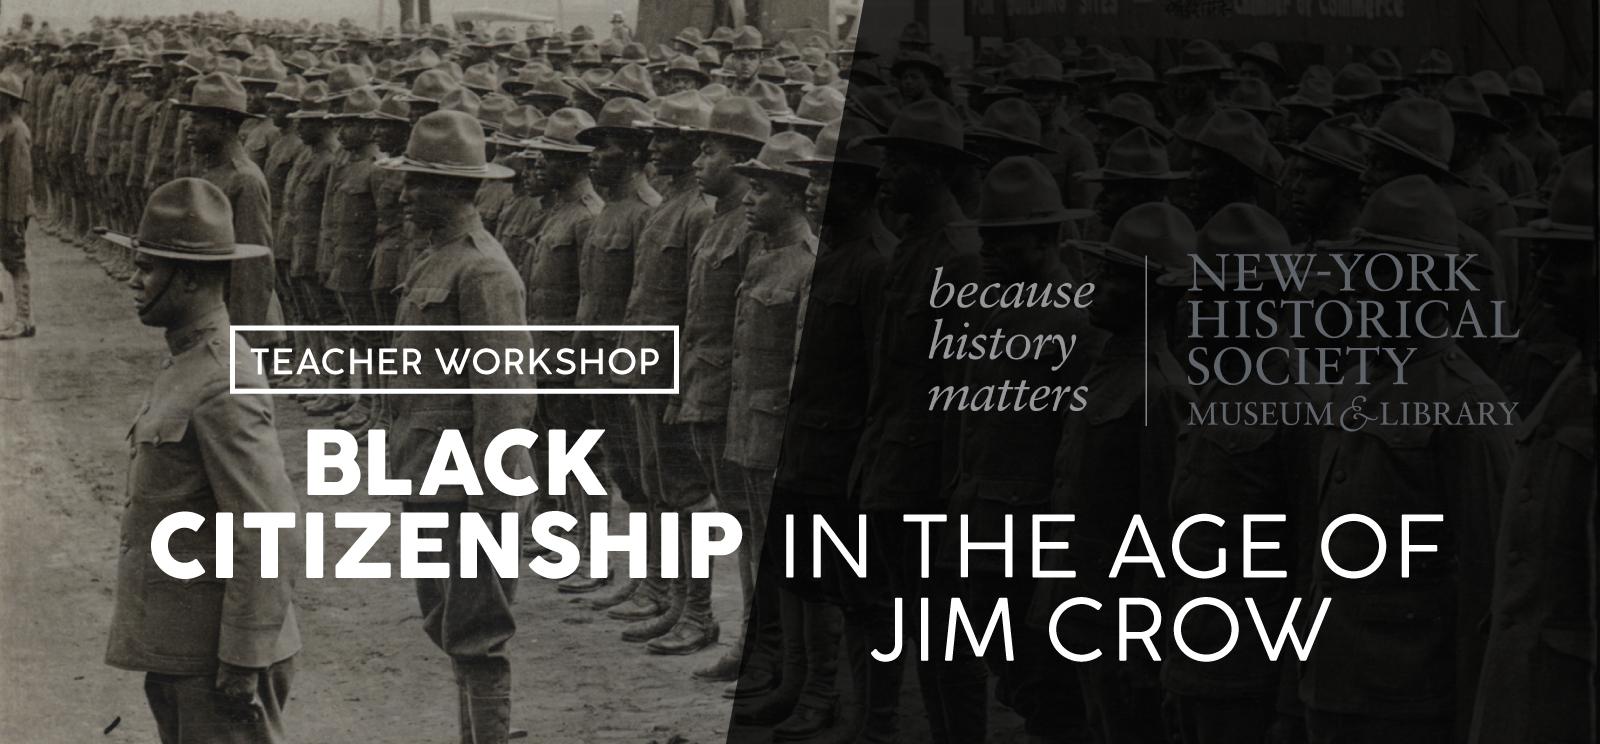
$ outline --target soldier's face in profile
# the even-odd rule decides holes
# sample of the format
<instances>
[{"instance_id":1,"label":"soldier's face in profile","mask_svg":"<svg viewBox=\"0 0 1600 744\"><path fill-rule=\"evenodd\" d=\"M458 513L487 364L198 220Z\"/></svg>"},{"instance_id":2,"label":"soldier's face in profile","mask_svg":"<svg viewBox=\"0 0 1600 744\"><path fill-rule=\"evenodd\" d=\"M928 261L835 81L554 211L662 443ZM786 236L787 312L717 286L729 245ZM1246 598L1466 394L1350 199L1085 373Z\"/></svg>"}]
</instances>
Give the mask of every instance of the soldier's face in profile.
<instances>
[{"instance_id":1,"label":"soldier's face in profile","mask_svg":"<svg viewBox=\"0 0 1600 744\"><path fill-rule=\"evenodd\" d=\"M896 83L903 100L908 103L920 100L927 95L931 84L926 72L919 67L906 67L897 78Z\"/></svg>"},{"instance_id":2,"label":"soldier's face in profile","mask_svg":"<svg viewBox=\"0 0 1600 744\"><path fill-rule=\"evenodd\" d=\"M596 184L610 186L622 183L635 169L636 145L614 137L606 137L602 145L590 153L590 176Z\"/></svg>"},{"instance_id":3,"label":"soldier's face in profile","mask_svg":"<svg viewBox=\"0 0 1600 744\"><path fill-rule=\"evenodd\" d=\"M1249 58L1241 60L1234 71L1238 78L1243 79L1254 79L1266 81L1267 77L1266 71L1258 61Z\"/></svg>"},{"instance_id":4,"label":"soldier's face in profile","mask_svg":"<svg viewBox=\"0 0 1600 744\"><path fill-rule=\"evenodd\" d=\"M813 171L804 196L804 203L809 219L816 225L821 225L827 203L832 172L832 168L818 168Z\"/></svg>"},{"instance_id":5,"label":"soldier's face in profile","mask_svg":"<svg viewBox=\"0 0 1600 744\"><path fill-rule=\"evenodd\" d=\"M732 168L737 162L735 150L725 141L715 137L707 137L701 142L699 155L693 162L696 180L703 193L715 197L720 197L729 193L735 188L736 179L740 178Z\"/></svg>"},{"instance_id":6,"label":"soldier's face in profile","mask_svg":"<svg viewBox=\"0 0 1600 744\"><path fill-rule=\"evenodd\" d=\"M682 73L669 73L665 78L664 92L668 94L698 89L698 80L694 77L690 75Z\"/></svg>"},{"instance_id":7,"label":"soldier's face in profile","mask_svg":"<svg viewBox=\"0 0 1600 744\"><path fill-rule=\"evenodd\" d=\"M791 183L775 178L751 178L749 190L743 200L750 231L772 234L782 228L792 216L798 213L803 186L797 182Z\"/></svg>"},{"instance_id":8,"label":"soldier's face in profile","mask_svg":"<svg viewBox=\"0 0 1600 744\"><path fill-rule=\"evenodd\" d=\"M1331 210L1340 194L1340 185L1344 182L1333 169L1309 158L1298 156L1291 158L1287 172L1287 177L1284 185L1289 196L1292 216L1300 225L1313 225L1321 222L1321 216Z\"/></svg>"},{"instance_id":9,"label":"soldier's face in profile","mask_svg":"<svg viewBox=\"0 0 1600 744\"><path fill-rule=\"evenodd\" d=\"M915 213L930 205L935 189L943 184L943 179L930 159L937 156L917 148L899 147L886 148L884 163L878 174L880 193L891 209L903 213Z\"/></svg>"},{"instance_id":10,"label":"soldier's face in profile","mask_svg":"<svg viewBox=\"0 0 1600 744\"><path fill-rule=\"evenodd\" d=\"M127 284L134 292L134 307L143 325L155 327L166 327L176 316L176 292L171 289L178 276L177 263L136 252L133 259L134 270Z\"/></svg>"},{"instance_id":11,"label":"soldier's face in profile","mask_svg":"<svg viewBox=\"0 0 1600 744\"><path fill-rule=\"evenodd\" d=\"M1023 86L1024 98L1033 109L1041 123L1050 123L1055 111L1061 106L1062 96L1061 92L1057 87L1048 85L1028 84Z\"/></svg>"},{"instance_id":12,"label":"soldier's face in profile","mask_svg":"<svg viewBox=\"0 0 1600 744\"><path fill-rule=\"evenodd\" d=\"M698 137L670 131L657 131L650 141L649 148L650 159L658 174L666 176L674 176L690 171L698 153Z\"/></svg>"},{"instance_id":13,"label":"soldier's face in profile","mask_svg":"<svg viewBox=\"0 0 1600 744\"><path fill-rule=\"evenodd\" d=\"M407 172L404 176L404 183L401 200L404 217L419 229L429 230L445 226L455 214L457 207L464 202L469 203L476 190L476 183L463 179L424 173Z\"/></svg>"},{"instance_id":14,"label":"soldier's face in profile","mask_svg":"<svg viewBox=\"0 0 1600 744\"><path fill-rule=\"evenodd\" d=\"M348 150L357 150L372 141L372 133L370 124L364 120L353 118L340 120L338 135L341 145Z\"/></svg>"},{"instance_id":15,"label":"soldier's face in profile","mask_svg":"<svg viewBox=\"0 0 1600 744\"><path fill-rule=\"evenodd\" d=\"M1091 324L1117 335L1137 333L1145 311L1143 305L1146 285L1150 280L1149 273L1140 268L1106 260L1100 260L1092 271L1092 278L1097 288L1094 302L1089 307Z\"/></svg>"},{"instance_id":16,"label":"soldier's face in profile","mask_svg":"<svg viewBox=\"0 0 1600 744\"><path fill-rule=\"evenodd\" d=\"M395 121L385 121L374 126L374 135L381 151L391 154L398 154L404 151L409 137L410 128L406 123Z\"/></svg>"},{"instance_id":17,"label":"soldier's face in profile","mask_svg":"<svg viewBox=\"0 0 1600 744\"><path fill-rule=\"evenodd\" d=\"M226 138L234 136L237 128L233 121L225 117L196 112L190 114L191 122L186 134L188 145L195 153L214 153L222 148Z\"/></svg>"},{"instance_id":18,"label":"soldier's face in profile","mask_svg":"<svg viewBox=\"0 0 1600 744\"><path fill-rule=\"evenodd\" d=\"M1179 106L1186 109L1198 106L1211 94L1214 85L1208 75L1201 74L1177 75L1172 81L1174 97Z\"/></svg>"},{"instance_id":19,"label":"soldier's face in profile","mask_svg":"<svg viewBox=\"0 0 1600 744\"><path fill-rule=\"evenodd\" d=\"M1368 166L1361 176L1363 199L1369 198L1374 191L1395 180L1419 172L1418 166L1409 158L1387 147L1379 146L1371 146L1368 155Z\"/></svg>"},{"instance_id":20,"label":"soldier's face in profile","mask_svg":"<svg viewBox=\"0 0 1600 744\"><path fill-rule=\"evenodd\" d=\"M528 158L524 173L524 181L530 194L540 196L561 190L573 182L587 167L585 156L578 154L559 153L539 151L534 157Z\"/></svg>"},{"instance_id":21,"label":"soldier's face in profile","mask_svg":"<svg viewBox=\"0 0 1600 744\"><path fill-rule=\"evenodd\" d=\"M328 127L326 120L320 119L300 119L299 130L302 141L309 145L321 142Z\"/></svg>"}]
</instances>

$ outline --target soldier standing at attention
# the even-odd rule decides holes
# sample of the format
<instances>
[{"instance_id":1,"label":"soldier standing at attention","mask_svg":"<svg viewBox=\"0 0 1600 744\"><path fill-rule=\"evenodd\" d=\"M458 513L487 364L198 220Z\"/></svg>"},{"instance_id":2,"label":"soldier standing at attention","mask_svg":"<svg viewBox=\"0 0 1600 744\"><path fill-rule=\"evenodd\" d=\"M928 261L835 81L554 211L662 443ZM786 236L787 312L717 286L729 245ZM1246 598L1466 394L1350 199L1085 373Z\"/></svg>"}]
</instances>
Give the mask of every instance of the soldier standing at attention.
<instances>
[{"instance_id":1,"label":"soldier standing at attention","mask_svg":"<svg viewBox=\"0 0 1600 744\"><path fill-rule=\"evenodd\" d=\"M511 169L487 162L481 123L463 112L440 111L423 116L412 130L405 154L379 162L380 167L405 173L404 204L426 244L404 280L397 325L431 326L520 325L525 300L522 285L500 245L484 229L473 201L482 180L510 178ZM506 647L517 629L511 606L517 577L499 577L488 557L478 551L476 578L418 579L416 587L425 633L451 659L460 695L460 741L472 744L505 744L509 738L511 667ZM515 395L400 396L395 404L398 428L391 450L399 478L422 479L445 429L458 430L472 455L474 470L482 473L490 441L501 432L527 424L527 406ZM409 512L441 512L449 516L449 527L423 530L425 538L442 540L442 556L460 552L460 516L469 511L482 515L489 525L499 524L501 514L518 510L518 498L491 488L474 495L457 486L446 486L437 495L408 497L402 508ZM427 361L459 349L494 347L514 348L532 343L526 332L495 332L408 330L397 333L396 347L418 349ZM470 367L452 376L435 361L423 365L422 374L395 378L394 385L424 388L531 387L532 381L516 374L482 375ZM508 478L531 477L532 463L525 448L512 448L502 465Z\"/></svg>"},{"instance_id":2,"label":"soldier standing at attention","mask_svg":"<svg viewBox=\"0 0 1600 744\"><path fill-rule=\"evenodd\" d=\"M266 387L266 380L252 370L250 346L239 338L228 360L230 320L222 293L233 262L270 256L268 247L235 243L230 205L221 190L203 179L184 178L157 188L145 209L138 236L108 233L105 239L136 252L131 286L141 323L165 330L169 353L132 427L127 506L123 516L117 588L105 661L114 667L145 673L145 693L163 742L286 742L282 716L301 643L292 598L293 566L276 566L277 578L262 578L260 530L243 528L240 513L300 511L285 468L269 396L229 394L230 364L237 373L239 387ZM216 521L209 516L200 530L174 532L169 547L175 559L199 561L203 573L183 580L162 573L149 554L152 534L163 518L180 511L233 514L234 576L221 580L212 561ZM279 531L280 555L302 555L298 530Z\"/></svg>"},{"instance_id":3,"label":"soldier standing at attention","mask_svg":"<svg viewBox=\"0 0 1600 744\"><path fill-rule=\"evenodd\" d=\"M25 234L30 213L29 200L32 194L32 140L29 128L22 120L21 108L26 102L23 96L21 81L12 73L0 73L0 264L11 275L16 303L16 316L12 324L0 332L0 339L30 338L37 333L32 321L30 276L27 268Z\"/></svg>"},{"instance_id":4,"label":"soldier standing at attention","mask_svg":"<svg viewBox=\"0 0 1600 744\"><path fill-rule=\"evenodd\" d=\"M200 176L216 185L228 198L233 210L234 230L238 239L253 245L272 245L271 202L265 178L260 169L245 153L238 136L238 127L242 120L256 116L247 111L247 93L233 75L219 72L208 75L197 82L188 102L173 104L191 115L185 146L191 151ZM281 322L281 311L275 308L274 261L267 256L233 262L226 290L230 320L236 324L267 324ZM256 343L270 340L261 334L253 334Z\"/></svg>"}]
</instances>

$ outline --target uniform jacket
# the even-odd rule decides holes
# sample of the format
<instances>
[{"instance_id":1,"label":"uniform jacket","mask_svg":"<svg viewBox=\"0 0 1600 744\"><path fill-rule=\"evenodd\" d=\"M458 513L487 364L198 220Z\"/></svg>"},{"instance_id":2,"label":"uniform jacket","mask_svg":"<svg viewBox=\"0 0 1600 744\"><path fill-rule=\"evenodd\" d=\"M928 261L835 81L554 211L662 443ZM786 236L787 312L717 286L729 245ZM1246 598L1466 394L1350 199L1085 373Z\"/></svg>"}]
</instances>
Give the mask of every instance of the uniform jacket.
<instances>
[{"instance_id":1,"label":"uniform jacket","mask_svg":"<svg viewBox=\"0 0 1600 744\"><path fill-rule=\"evenodd\" d=\"M682 355L680 394L667 414L670 420L680 423L721 423L726 419L731 378L732 339L737 289L748 257L761 241L760 237L750 234L742 205L743 190L717 199L711 218L691 254L682 333Z\"/></svg>"},{"instance_id":2,"label":"uniform jacket","mask_svg":"<svg viewBox=\"0 0 1600 744\"><path fill-rule=\"evenodd\" d=\"M522 325L523 287L499 244L484 230L474 209L425 237L427 246L412 265L404 282L396 323L400 325ZM396 430L391 435L391 455L396 478L409 478L419 487L445 429L459 430L485 489L483 494L473 496L457 485L444 488L436 495L404 496L406 503L466 502L472 508L490 511L516 510L518 498L495 491L482 475L485 452L493 438L508 429L525 426L529 418L531 396L497 394L397 395ZM527 376L508 374L480 375L470 363L459 375L446 372L435 358L436 350L488 348L529 348L531 341L526 332L434 330L405 330L397 333L395 347L420 349L420 374L393 378L397 388L530 388L535 382ZM532 475L532 464L526 448L513 447L504 455L504 472L513 479Z\"/></svg>"},{"instance_id":3,"label":"uniform jacket","mask_svg":"<svg viewBox=\"0 0 1600 744\"><path fill-rule=\"evenodd\" d=\"M1476 744L1507 742L1582 742L1595 740L1595 587L1597 559L1595 536L1595 373L1576 357L1564 369L1545 398L1515 432L1515 451L1500 517L1494 555L1494 582L1489 629L1471 739Z\"/></svg>"},{"instance_id":4,"label":"uniform jacket","mask_svg":"<svg viewBox=\"0 0 1600 744\"><path fill-rule=\"evenodd\" d=\"M241 667L262 668L292 656L301 648L292 598L292 577L301 570L293 557L302 554L299 531L279 531L279 579L261 579L259 530L242 528L242 512L292 512L299 524L299 502L285 470L269 396L229 394L228 317L221 308L189 327L167 333L171 356L163 365L129 432L128 500L122 521L115 601L105 661L122 669L177 675L213 675L219 660ZM156 566L150 554L151 534L164 516L190 510L207 518L202 530L174 532L168 547L176 561L198 560L206 572L190 581L172 578ZM234 578L215 578L215 513L234 513ZM237 338L233 359L240 387L265 387L265 381L253 372L248 344Z\"/></svg>"},{"instance_id":5,"label":"uniform jacket","mask_svg":"<svg viewBox=\"0 0 1600 744\"><path fill-rule=\"evenodd\" d=\"M286 187L292 242L290 253L292 257L292 277L299 279L312 279L317 277L323 207L334 157L330 143L320 143L315 147L306 147L299 157Z\"/></svg>"},{"instance_id":6,"label":"uniform jacket","mask_svg":"<svg viewBox=\"0 0 1600 744\"><path fill-rule=\"evenodd\" d=\"M203 171L199 176L215 185L228 197L233 209L233 221L236 240L241 243L269 246L273 245L270 198L265 179L259 168L247 158L237 143L230 143L220 161ZM281 311L275 309L275 267L272 257L262 257L232 262L227 292L230 320L236 324L265 324L281 322Z\"/></svg>"},{"instance_id":7,"label":"uniform jacket","mask_svg":"<svg viewBox=\"0 0 1600 744\"><path fill-rule=\"evenodd\" d=\"M868 227L851 236L824 231L819 244L797 350L782 452L774 483L786 491L842 501L847 493L850 467L864 423L876 320L881 310L883 277L894 238L875 218Z\"/></svg>"},{"instance_id":8,"label":"uniform jacket","mask_svg":"<svg viewBox=\"0 0 1600 744\"><path fill-rule=\"evenodd\" d=\"M661 197L641 175L632 182L619 188L617 197L607 202L595 219L578 257L580 295L575 320L578 324L595 325L621 324L633 279L634 258L645 224L655 208L661 204ZM618 340L617 332L576 332L574 343L606 353L615 348ZM579 387L609 387L611 382L590 376L580 380Z\"/></svg>"},{"instance_id":9,"label":"uniform jacket","mask_svg":"<svg viewBox=\"0 0 1600 744\"><path fill-rule=\"evenodd\" d=\"M377 292L391 292L403 280L404 268L401 263L407 241L410 236L409 227L404 218L403 207L400 200L404 184L403 173L379 168L374 173L374 203L376 212L375 227L376 238L372 271L372 291ZM393 318L380 318L380 322L391 322Z\"/></svg>"},{"instance_id":10,"label":"uniform jacket","mask_svg":"<svg viewBox=\"0 0 1600 744\"><path fill-rule=\"evenodd\" d=\"M731 368L733 377L729 401L725 458L746 468L769 471L776 468L784 430L799 329L815 256L816 240L802 220L796 229L783 235L767 235L763 247L752 253L737 291Z\"/></svg>"},{"instance_id":11,"label":"uniform jacket","mask_svg":"<svg viewBox=\"0 0 1600 744\"><path fill-rule=\"evenodd\" d=\"M623 317L623 323L637 325L682 325L686 310L690 253L705 231L712 213L712 203L699 189L692 171L673 178L662 193L662 202L645 223L635 256L632 282ZM648 378L637 375L616 375L612 381L619 386L654 387L672 387L672 371L665 356ZM647 345L660 350L670 346L672 336L667 333L627 333L620 337L624 344L637 350Z\"/></svg>"},{"instance_id":12,"label":"uniform jacket","mask_svg":"<svg viewBox=\"0 0 1600 744\"><path fill-rule=\"evenodd\" d=\"M377 150L373 147L352 155L338 187L341 195L339 212L332 215L334 229L333 258L327 288L342 293L368 293L372 285L372 264L377 236L376 175L378 171L374 156Z\"/></svg>"},{"instance_id":13,"label":"uniform jacket","mask_svg":"<svg viewBox=\"0 0 1600 744\"><path fill-rule=\"evenodd\" d=\"M572 324L576 322L580 295L580 254L589 237L593 225L605 204L585 178L563 190L546 198L548 205L543 222L526 251L520 272L527 289L525 311L527 324L546 325ZM550 385L569 386L570 380L551 380ZM552 340L559 338L569 342L570 338L548 334Z\"/></svg>"},{"instance_id":14,"label":"uniform jacket","mask_svg":"<svg viewBox=\"0 0 1600 744\"><path fill-rule=\"evenodd\" d=\"M20 222L29 218L33 181L32 140L31 132L20 116L14 115L0 121L0 222Z\"/></svg>"},{"instance_id":15,"label":"uniform jacket","mask_svg":"<svg viewBox=\"0 0 1600 744\"><path fill-rule=\"evenodd\" d=\"M1319 473L1318 532L1337 515L1363 513L1383 527L1389 545L1398 545L1401 514L1444 514L1444 522L1425 532L1440 545L1439 552L1412 557L1410 579L1400 579L1399 553L1391 549L1377 573L1359 581L1343 579L1329 571L1322 560L1312 564L1312 602L1332 598L1314 652L1304 665L1299 690L1307 707L1352 715L1398 718L1461 715L1469 712L1483 643L1479 627L1488 610L1494 526L1505 483L1512 436L1506 427L1369 422L1355 431L1335 431L1323 449ZM1482 370L1448 338L1420 345L1406 366L1406 385L1395 385L1393 370L1376 364L1370 372L1370 385L1355 385L1356 375L1334 393L1334 411L1344 410L1361 395L1364 412L1375 416L1384 402L1427 401L1456 405L1503 402L1504 396ZM1329 554L1343 566L1366 566L1373 556L1373 540L1358 530L1340 530L1330 539Z\"/></svg>"}]
</instances>

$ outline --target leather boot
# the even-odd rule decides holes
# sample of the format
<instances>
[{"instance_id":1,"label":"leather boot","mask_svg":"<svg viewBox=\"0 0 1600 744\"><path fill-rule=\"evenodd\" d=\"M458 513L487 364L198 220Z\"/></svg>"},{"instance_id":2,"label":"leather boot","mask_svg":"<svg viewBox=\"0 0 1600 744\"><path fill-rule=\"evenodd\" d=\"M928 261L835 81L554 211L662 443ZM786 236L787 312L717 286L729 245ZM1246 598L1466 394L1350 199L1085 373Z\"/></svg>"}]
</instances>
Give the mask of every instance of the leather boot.
<instances>
[{"instance_id":1,"label":"leather boot","mask_svg":"<svg viewBox=\"0 0 1600 744\"><path fill-rule=\"evenodd\" d=\"M838 697L836 686L841 619L838 608L819 602L803 601L804 643L806 658L805 676L798 702L791 714L774 729L774 741L797 741L811 738L832 726L837 708Z\"/></svg>"},{"instance_id":2,"label":"leather boot","mask_svg":"<svg viewBox=\"0 0 1600 744\"><path fill-rule=\"evenodd\" d=\"M807 658L804 633L804 603L798 596L784 589L778 589L781 609L781 676L777 685L764 695L746 698L735 704L734 721L739 724L771 726L784 720L792 713L798 701L806 676Z\"/></svg>"},{"instance_id":3,"label":"leather boot","mask_svg":"<svg viewBox=\"0 0 1600 744\"><path fill-rule=\"evenodd\" d=\"M684 609L678 621L668 633L649 642L646 649L651 653L665 655L685 655L695 653L717 642L721 630L713 615L711 604L712 579L683 578L676 581L685 585Z\"/></svg>"},{"instance_id":4,"label":"leather boot","mask_svg":"<svg viewBox=\"0 0 1600 744\"><path fill-rule=\"evenodd\" d=\"M464 690L466 716L462 723L461 736L463 744L506 744L510 736L510 663L504 659L483 659L470 661L455 661L454 665L457 675L458 689Z\"/></svg>"},{"instance_id":5,"label":"leather boot","mask_svg":"<svg viewBox=\"0 0 1600 744\"><path fill-rule=\"evenodd\" d=\"M580 594L593 592L609 584L611 580L609 576L605 578L595 577L589 561L590 534L588 514L579 514L576 526L568 536L578 547L580 558L579 569L558 583L557 588L558 592L568 594Z\"/></svg>"},{"instance_id":6,"label":"leather boot","mask_svg":"<svg viewBox=\"0 0 1600 744\"><path fill-rule=\"evenodd\" d=\"M617 582L615 589L611 592L589 601L589 608L599 611L612 609L629 601L636 593L642 583L639 579L626 579Z\"/></svg>"},{"instance_id":7,"label":"leather boot","mask_svg":"<svg viewBox=\"0 0 1600 744\"><path fill-rule=\"evenodd\" d=\"M906 663L903 659L885 663L870 658L870 649L889 647L893 628L893 620L882 613L852 613L846 620L858 631L853 634L860 643L859 648L853 645L849 653L853 678L863 679L865 683L862 697L864 718L857 742L861 744L889 744L898 741L897 713Z\"/></svg>"},{"instance_id":8,"label":"leather boot","mask_svg":"<svg viewBox=\"0 0 1600 744\"><path fill-rule=\"evenodd\" d=\"M836 685L838 703L835 713L834 723L824 731L819 731L809 739L810 744L853 744L860 734L865 720L865 706L867 697L869 664L877 663L868 659L867 641L859 628L850 623L843 623L839 640L844 660L844 669L849 681L847 688Z\"/></svg>"},{"instance_id":9,"label":"leather boot","mask_svg":"<svg viewBox=\"0 0 1600 744\"><path fill-rule=\"evenodd\" d=\"M639 621L624 629L621 636L624 641L632 643L641 643L655 639L665 635L676 625L684 610L686 593L686 582L680 578L670 580L658 580L669 583L666 589L668 604L665 612L654 618Z\"/></svg>"},{"instance_id":10,"label":"leather boot","mask_svg":"<svg viewBox=\"0 0 1600 744\"><path fill-rule=\"evenodd\" d=\"M730 682L738 679L742 658L742 643L732 643L722 655L710 665L693 671L692 674L694 678L706 681L713 681Z\"/></svg>"},{"instance_id":11,"label":"leather boot","mask_svg":"<svg viewBox=\"0 0 1600 744\"><path fill-rule=\"evenodd\" d=\"M767 695L781 682L784 669L784 639L781 601L778 588L771 582L753 583L751 589L752 599L748 618L744 626L743 661L736 680L724 693L725 698L741 700Z\"/></svg>"},{"instance_id":12,"label":"leather boot","mask_svg":"<svg viewBox=\"0 0 1600 744\"><path fill-rule=\"evenodd\" d=\"M32 322L31 311L31 289L29 273L24 269L13 276L13 282L15 294L16 312L13 322L6 328L0 331L0 340L6 340L22 338L32 338L37 332Z\"/></svg>"}]
</instances>

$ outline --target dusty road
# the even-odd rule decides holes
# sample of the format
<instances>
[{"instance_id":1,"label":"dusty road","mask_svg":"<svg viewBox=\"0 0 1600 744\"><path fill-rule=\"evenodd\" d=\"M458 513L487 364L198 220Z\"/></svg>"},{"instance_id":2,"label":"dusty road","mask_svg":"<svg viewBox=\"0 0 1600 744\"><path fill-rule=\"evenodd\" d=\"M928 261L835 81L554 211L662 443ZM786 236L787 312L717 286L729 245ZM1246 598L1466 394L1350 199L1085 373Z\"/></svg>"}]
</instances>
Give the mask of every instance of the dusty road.
<instances>
[{"instance_id":1,"label":"dusty road","mask_svg":"<svg viewBox=\"0 0 1600 744\"><path fill-rule=\"evenodd\" d=\"M156 740L138 676L103 665L127 457L125 435L151 376L166 353L160 332L141 326L132 310L131 294L80 251L33 229L29 239L39 337L0 344L0 500L0 690L0 743L150 742ZM714 658L720 648L681 658L652 656L616 638L623 624L576 605L547 581L523 579L517 603L520 633L514 644L515 725L532 731L531 742L648 742L679 734L694 742L723 741L729 712L719 685L695 682L689 672ZM287 712L295 740L303 742L454 742L456 693L447 663L422 634L410 584L403 580L301 580L296 595L305 643ZM291 477L304 495L305 431L314 421L285 399L277 407L280 434ZM717 579L716 608L727 638L736 635L736 582L731 565ZM307 510L398 510L390 501L364 497L305 500ZM330 529L330 554L341 549L349 531ZM394 560L396 539L380 546L378 556ZM120 718L108 736L101 732Z\"/></svg>"}]
</instances>

